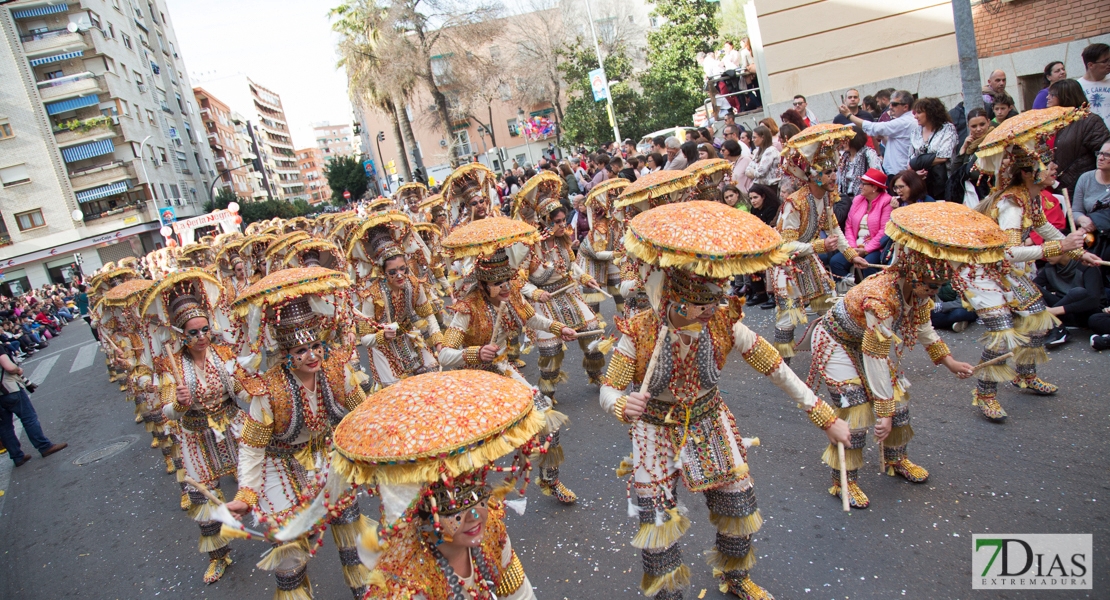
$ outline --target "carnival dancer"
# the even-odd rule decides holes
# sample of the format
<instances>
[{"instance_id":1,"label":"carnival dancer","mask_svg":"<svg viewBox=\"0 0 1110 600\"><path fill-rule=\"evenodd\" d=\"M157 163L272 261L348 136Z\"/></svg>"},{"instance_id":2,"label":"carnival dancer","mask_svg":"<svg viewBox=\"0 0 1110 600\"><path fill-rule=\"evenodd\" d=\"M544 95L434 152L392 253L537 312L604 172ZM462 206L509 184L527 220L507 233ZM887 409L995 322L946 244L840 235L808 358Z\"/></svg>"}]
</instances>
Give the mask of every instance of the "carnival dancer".
<instances>
[{"instance_id":1,"label":"carnival dancer","mask_svg":"<svg viewBox=\"0 0 1110 600\"><path fill-rule=\"evenodd\" d=\"M997 173L996 185L991 195L975 208L995 220L1007 236L1006 260L1001 269L969 264L960 272L964 297L988 329L980 341L984 346L983 361L991 360L1012 351L1016 370L1005 364L982 368L972 401L991 422L1002 422L1008 417L997 398L998 382L1010 381L1014 386L1042 395L1053 395L1059 388L1037 377L1037 365L1048 361L1044 346L1048 330L1059 325L1059 320L1049 313L1038 288L1031 280L1036 259L1052 260L1065 255L1095 266L1101 263L1099 257L1083 251L1083 232L1074 232L1066 237L1046 220L1039 193L1051 183L1055 169L1047 140L1057 131L1085 114L1084 109L1055 107L1028 111L1006 121L986 136L977 151L979 169L985 173ZM1026 240L1030 231L1036 231L1045 242L1037 246Z\"/></svg>"},{"instance_id":2,"label":"carnival dancer","mask_svg":"<svg viewBox=\"0 0 1110 600\"><path fill-rule=\"evenodd\" d=\"M417 375L376 393L337 426L329 485L307 509L276 534L279 539L292 539L307 532L336 509L330 499L342 496L350 485L360 486L381 499L381 529L366 531L360 538L359 557L372 570L367 598L426 600L466 600L475 599L534 600L535 594L509 538L504 517L507 507L523 513L524 499L505 500L509 493L524 495L530 456L541 450L545 419L534 406L531 386L487 372L457 371ZM493 461L512 455L508 465L498 467ZM508 473L504 481L491 481L490 474ZM475 439L490 440L485 444L473 445Z\"/></svg>"},{"instance_id":3,"label":"carnival dancer","mask_svg":"<svg viewBox=\"0 0 1110 600\"><path fill-rule=\"evenodd\" d=\"M857 482L869 427L874 424L875 439L881 444L883 468L890 476L898 475L913 483L925 483L930 473L908 459L907 446L914 436L909 410L909 383L899 366L902 355L919 341L935 365L942 365L962 379L973 375L973 366L956 360L931 326L932 299L941 285L952 280L959 287L956 274L964 262L988 263L1002 261L1004 236L993 221L962 205L950 203L925 204L921 203L895 209L885 232L897 244L894 264L855 286L822 317L812 331L813 358L807 382L817 392L822 380L828 389L837 415L852 428L851 444L845 450L845 465L850 506L865 509L870 503ZM841 498L840 462L836 445L831 443L821 458L833 470L833 484L828 493Z\"/></svg>"},{"instance_id":4,"label":"carnival dancer","mask_svg":"<svg viewBox=\"0 0 1110 600\"><path fill-rule=\"evenodd\" d=\"M680 555L679 540L691 525L676 495L680 479L689 491L704 493L712 522L717 527L716 546L706 554L722 589L747 600L772 598L748 576L756 560L751 538L762 524L746 459L747 441L742 436L716 385L731 350L738 350L745 361L783 390L833 442L849 443L849 427L786 366L772 345L743 325L742 300L725 295L728 277L762 270L785 259L778 234L751 215L716 202L694 201L649 209L632 220L624 237L625 250L645 263L644 281L654 309L617 322L622 335L612 356L600 395L601 409L630 426L633 450L617 473L631 474L629 515L639 517L640 529L631 544L642 552L644 574L640 586L644 594L659 600L681 598L691 576ZM630 383L641 391L625 392Z\"/></svg>"},{"instance_id":5,"label":"carnival dancer","mask_svg":"<svg viewBox=\"0 0 1110 600\"><path fill-rule=\"evenodd\" d=\"M185 473L198 485L203 486L221 497L220 478L236 473L237 447L245 416L236 401L247 396L244 386L250 384L249 378L235 363L235 352L220 335L227 331L226 317L217 314L222 286L214 277L199 269L187 269L170 275L151 288L144 298L142 312L148 324L148 340L152 345L152 358L160 389L163 415L180 425L179 445ZM201 492L190 485L186 488L190 498L189 515L199 522L201 532L199 550L208 554L210 562L204 576L205 583L214 583L220 579L231 562L228 540L220 535L220 523L211 519L212 506Z\"/></svg>"},{"instance_id":6,"label":"carnival dancer","mask_svg":"<svg viewBox=\"0 0 1110 600\"><path fill-rule=\"evenodd\" d=\"M786 262L771 269L770 276L776 300L776 328L774 345L787 363L794 354L794 334L796 326L808 322L805 311L808 305L820 316L830 307L830 297L834 292L834 283L817 255L839 250L852 262L859 256L846 240L832 210L839 198L836 181L838 165L837 141L854 136L851 126L819 124L807 128L789 140L782 167L806 183L784 200L777 227L785 243L783 249L791 256ZM819 236L821 231L828 234L823 240Z\"/></svg>"},{"instance_id":7,"label":"carnival dancer","mask_svg":"<svg viewBox=\"0 0 1110 600\"><path fill-rule=\"evenodd\" d=\"M417 182L410 182L399 187L393 195L396 203L400 205L401 209L409 218L414 223L426 222L426 214L421 210L421 206L428 195L428 189L424 184Z\"/></svg>"},{"instance_id":8,"label":"carnival dancer","mask_svg":"<svg viewBox=\"0 0 1110 600\"><path fill-rule=\"evenodd\" d=\"M717 158L700 160L689 165L684 169L698 179L690 191L690 199L722 202L723 198L723 187L731 182L732 164L726 160Z\"/></svg>"},{"instance_id":9,"label":"carnival dancer","mask_svg":"<svg viewBox=\"0 0 1110 600\"><path fill-rule=\"evenodd\" d=\"M103 294L118 285L132 279L140 278L140 274L133 269L124 267L118 267L114 262L107 263L89 279L88 293L90 302L90 326L97 330L100 343L104 351L109 374L109 382L119 383L120 391L126 391L126 383L121 381L127 377L123 365L118 365L116 360L118 352L111 346L108 331L100 332L103 307L102 302ZM136 423L142 423L141 415L136 414Z\"/></svg>"},{"instance_id":10,"label":"carnival dancer","mask_svg":"<svg viewBox=\"0 0 1110 600\"><path fill-rule=\"evenodd\" d=\"M320 267L282 269L255 283L232 304L235 316L250 325L247 345L253 354L265 349L274 362L261 376L261 385L250 393L250 407L239 446L238 493L226 506L236 516L253 512L261 524L279 526L297 510L308 504L326 483L332 432L341 419L363 401L364 395L347 363L352 351L336 327L350 309L335 295L351 285L347 275ZM343 567L344 577L355 598L362 598L368 583L369 571L358 562L356 540L366 527L353 493L338 498L334 516L329 521ZM274 571L277 584L274 600L307 600L312 596L306 570L310 552L309 534L271 550L258 565L259 569ZM253 365L253 356L241 361Z\"/></svg>"},{"instance_id":11,"label":"carnival dancer","mask_svg":"<svg viewBox=\"0 0 1110 600\"><path fill-rule=\"evenodd\" d=\"M442 187L444 200L449 212L449 221L452 227L483 219L494 214L493 211L499 208L494 206L497 196L496 177L490 169L480 163L469 163L454 170L445 180Z\"/></svg>"},{"instance_id":12,"label":"carnival dancer","mask_svg":"<svg viewBox=\"0 0 1110 600\"><path fill-rule=\"evenodd\" d=\"M465 276L462 296L453 306L455 313L444 336L444 346L439 353L439 361L443 367L486 370L528 383L502 352L508 340L521 333L526 327L536 331L545 331L566 341L576 340L576 332L562 323L539 314L520 294L524 284L518 278L520 262L527 256L527 246L537 243L539 236L535 229L522 221L500 217L491 217L456 229L444 242L444 247L457 259L476 257L472 271ZM576 502L576 495L559 480L559 466L563 460L563 450L560 444L559 429L567 418L551 408L551 400L542 394L536 394L537 405L547 418L550 447L540 463L540 486L545 495L554 495L561 503L570 504Z\"/></svg>"},{"instance_id":13,"label":"carnival dancer","mask_svg":"<svg viewBox=\"0 0 1110 600\"><path fill-rule=\"evenodd\" d=\"M536 210L537 219L545 226L540 241L534 245L527 264L528 282L522 289L523 296L531 298L536 313L553 320L558 320L578 333L578 343L583 353L582 365L590 384L600 384L605 361L604 356L595 342L601 339L600 320L589 308L579 291L578 284L594 287L599 285L575 263L572 245L573 235L566 221L567 214L556 195L543 198ZM561 370L565 352L563 338L543 330L536 330L534 334L539 356L540 379L538 386L542 393L554 399L557 384L567 380L567 374ZM581 335L589 330L597 333Z\"/></svg>"},{"instance_id":14,"label":"carnival dancer","mask_svg":"<svg viewBox=\"0 0 1110 600\"><path fill-rule=\"evenodd\" d=\"M244 241L240 241L226 244L221 250L217 257L217 263L219 267L220 278L224 285L225 295L229 302L252 284L248 271L247 261L239 253Z\"/></svg>"},{"instance_id":15,"label":"carnival dancer","mask_svg":"<svg viewBox=\"0 0 1110 600\"><path fill-rule=\"evenodd\" d=\"M592 189L586 199L585 204L590 226L589 232L579 245L577 263L584 272L600 285L607 287L608 293L615 301L617 314L624 312L624 300L620 288L620 273L618 265L615 260L620 258L620 241L623 234L623 228L620 222L613 218L611 213L614 201L629 184L626 179L617 178L603 182ZM583 286L583 296L592 312L600 316L600 304L606 295L599 290Z\"/></svg>"}]
</instances>

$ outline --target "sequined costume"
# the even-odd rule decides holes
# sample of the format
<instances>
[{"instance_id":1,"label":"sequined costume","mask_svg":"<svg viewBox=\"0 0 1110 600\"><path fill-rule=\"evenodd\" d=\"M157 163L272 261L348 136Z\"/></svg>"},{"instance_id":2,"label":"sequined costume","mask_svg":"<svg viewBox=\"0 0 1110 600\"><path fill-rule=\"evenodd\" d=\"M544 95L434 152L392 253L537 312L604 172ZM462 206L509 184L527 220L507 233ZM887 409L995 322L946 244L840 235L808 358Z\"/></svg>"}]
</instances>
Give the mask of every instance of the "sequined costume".
<instances>
[{"instance_id":1,"label":"sequined costume","mask_svg":"<svg viewBox=\"0 0 1110 600\"><path fill-rule=\"evenodd\" d=\"M852 429L851 445L844 450L851 506L863 508L870 503L858 484L858 472L862 465L868 430L878 418L892 417L892 430L883 443L883 465L890 475L897 473L917 484L926 480L929 472L907 459L906 446L914 436L909 413L909 383L898 367L902 354L920 340L934 364L939 364L952 353L932 328L930 317L933 304L932 299L904 298L902 291L904 276L898 269L890 269L869 277L853 288L820 319L812 334L813 357L807 382L816 393L822 381L828 389L838 417L847 421ZM830 444L821 458L833 470L833 484L829 494L840 497L839 462L836 445Z\"/></svg>"},{"instance_id":2,"label":"sequined costume","mask_svg":"<svg viewBox=\"0 0 1110 600\"><path fill-rule=\"evenodd\" d=\"M444 340L435 316L435 307L432 301L433 292L410 274L401 290L393 290L384 278L378 278L367 285L361 308L363 314L376 321L388 324L397 323L396 336L392 339L387 339L383 330L364 333L360 341L369 350L371 374L380 387L391 385L401 378L438 369L438 363L435 357L435 346Z\"/></svg>"},{"instance_id":3,"label":"sequined costume","mask_svg":"<svg viewBox=\"0 0 1110 600\"><path fill-rule=\"evenodd\" d=\"M617 194L628 185L626 180L618 179L605 182L591 191L586 203L590 225L590 230L578 247L577 263L583 271L599 284L605 286L616 304L617 313L624 313L624 301L620 287L621 279L619 265L615 260L621 256L620 242L624 229L622 223L611 216L613 202ZM583 297L594 314L600 315L600 304L605 296L596 290L583 286Z\"/></svg>"}]
</instances>

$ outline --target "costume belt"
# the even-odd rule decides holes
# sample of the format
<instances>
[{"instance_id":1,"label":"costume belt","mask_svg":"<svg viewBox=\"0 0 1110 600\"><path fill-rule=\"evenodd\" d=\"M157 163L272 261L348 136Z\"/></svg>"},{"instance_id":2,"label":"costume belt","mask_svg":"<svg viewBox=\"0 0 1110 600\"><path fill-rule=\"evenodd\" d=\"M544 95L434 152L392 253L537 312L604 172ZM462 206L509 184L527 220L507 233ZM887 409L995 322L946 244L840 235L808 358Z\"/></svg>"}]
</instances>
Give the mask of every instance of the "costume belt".
<instances>
[{"instance_id":1,"label":"costume belt","mask_svg":"<svg viewBox=\"0 0 1110 600\"><path fill-rule=\"evenodd\" d=\"M240 408L233 402L227 399L221 406L210 412L206 410L188 410L181 419L181 427L192 432L202 432L206 429L210 428L222 433L224 432Z\"/></svg>"},{"instance_id":2,"label":"costume belt","mask_svg":"<svg viewBox=\"0 0 1110 600\"><path fill-rule=\"evenodd\" d=\"M265 455L281 460L293 458L298 462L308 471L315 471L319 470L315 455L319 452L326 454L331 437L332 432L329 428L324 431L315 433L311 438L302 443L292 444L287 444L271 440L265 451Z\"/></svg>"},{"instance_id":3,"label":"costume belt","mask_svg":"<svg viewBox=\"0 0 1110 600\"><path fill-rule=\"evenodd\" d=\"M641 418L644 422L660 427L677 426L699 421L707 415L717 410L723 401L718 393L718 388L714 386L704 394L688 403L667 403L654 398L650 399Z\"/></svg>"},{"instance_id":4,"label":"costume belt","mask_svg":"<svg viewBox=\"0 0 1110 600\"><path fill-rule=\"evenodd\" d=\"M575 282L567 275L564 276L553 282L548 282L538 286L541 290L551 293Z\"/></svg>"}]
</instances>

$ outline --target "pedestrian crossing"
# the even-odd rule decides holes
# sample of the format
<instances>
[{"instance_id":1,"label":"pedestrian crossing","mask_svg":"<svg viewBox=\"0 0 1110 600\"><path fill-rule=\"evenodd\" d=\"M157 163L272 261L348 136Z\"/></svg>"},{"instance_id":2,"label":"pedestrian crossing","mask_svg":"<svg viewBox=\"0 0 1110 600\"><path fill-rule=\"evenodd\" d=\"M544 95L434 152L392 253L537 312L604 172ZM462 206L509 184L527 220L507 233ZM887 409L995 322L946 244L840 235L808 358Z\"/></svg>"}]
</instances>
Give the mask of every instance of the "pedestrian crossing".
<instances>
[{"instance_id":1,"label":"pedestrian crossing","mask_svg":"<svg viewBox=\"0 0 1110 600\"><path fill-rule=\"evenodd\" d=\"M60 357L58 354L47 358L37 365L28 380L28 382L38 385L42 384L54 366L58 361Z\"/></svg>"},{"instance_id":2,"label":"pedestrian crossing","mask_svg":"<svg viewBox=\"0 0 1110 600\"><path fill-rule=\"evenodd\" d=\"M69 372L72 373L91 367L95 360L98 348L98 344L88 344L81 347L76 357L73 362Z\"/></svg>"},{"instance_id":3,"label":"pedestrian crossing","mask_svg":"<svg viewBox=\"0 0 1110 600\"><path fill-rule=\"evenodd\" d=\"M47 379L56 368L61 372L68 364L68 373L73 374L82 372L98 363L99 345L93 340L83 344L72 346L41 357L37 355L23 362L25 377L28 382L40 385Z\"/></svg>"}]
</instances>

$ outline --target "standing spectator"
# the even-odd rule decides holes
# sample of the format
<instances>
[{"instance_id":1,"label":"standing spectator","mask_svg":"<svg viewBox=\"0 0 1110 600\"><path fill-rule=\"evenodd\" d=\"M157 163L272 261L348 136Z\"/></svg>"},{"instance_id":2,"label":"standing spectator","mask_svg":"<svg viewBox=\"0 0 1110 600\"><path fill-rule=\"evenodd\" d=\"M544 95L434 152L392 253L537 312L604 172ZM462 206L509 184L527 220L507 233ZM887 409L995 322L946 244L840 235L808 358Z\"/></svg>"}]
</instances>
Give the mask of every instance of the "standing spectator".
<instances>
[{"instance_id":1,"label":"standing spectator","mask_svg":"<svg viewBox=\"0 0 1110 600\"><path fill-rule=\"evenodd\" d=\"M587 193L599 184L609 178L608 166L611 159L609 155L605 153L599 152L591 158L592 165L594 170L594 174L592 178L581 190Z\"/></svg>"},{"instance_id":2,"label":"standing spectator","mask_svg":"<svg viewBox=\"0 0 1110 600\"><path fill-rule=\"evenodd\" d=\"M652 140L652 153L666 154L666 136L655 136Z\"/></svg>"},{"instance_id":3,"label":"standing spectator","mask_svg":"<svg viewBox=\"0 0 1110 600\"><path fill-rule=\"evenodd\" d=\"M570 228L574 233L574 239L573 244L575 250L581 241L589 233L589 227L588 216L585 211L584 200L585 202L585 195L580 194L571 196L571 200L574 211L567 221Z\"/></svg>"},{"instance_id":4,"label":"standing spectator","mask_svg":"<svg viewBox=\"0 0 1110 600\"><path fill-rule=\"evenodd\" d=\"M745 90L755 90L748 93L741 94L741 106L743 111L757 110L762 107L761 95L758 86L758 71L750 45L750 38L745 37L741 41L741 58L740 69L742 77L742 83Z\"/></svg>"},{"instance_id":5,"label":"standing spectator","mask_svg":"<svg viewBox=\"0 0 1110 600\"><path fill-rule=\"evenodd\" d=\"M1047 64L1044 70L1045 82L1045 86L1037 95L1032 106L1033 109L1039 109L1048 108L1047 99L1049 92L1049 87L1053 83L1067 79L1066 69L1064 63L1060 61L1054 61Z\"/></svg>"},{"instance_id":6,"label":"standing spectator","mask_svg":"<svg viewBox=\"0 0 1110 600\"><path fill-rule=\"evenodd\" d=\"M867 111L861 109L861 101L859 91L853 88L848 90L845 95L845 101L851 115L857 116L861 119L867 121L875 121L874 116ZM852 123L848 116L843 114L838 114L833 121L834 124L845 125L851 125Z\"/></svg>"},{"instance_id":7,"label":"standing spectator","mask_svg":"<svg viewBox=\"0 0 1110 600\"><path fill-rule=\"evenodd\" d=\"M1065 187L1070 195L1075 196L1077 182L1082 174L1096 168L1096 155L1105 142L1110 141L1110 133L1104 121L1093 112L1059 130L1055 137L1053 162L1059 167L1057 179L1061 185ZM1079 107L1089 102L1084 93L1082 86L1074 80L1065 79L1052 84L1049 89L1048 106Z\"/></svg>"},{"instance_id":8,"label":"standing spectator","mask_svg":"<svg viewBox=\"0 0 1110 600\"><path fill-rule=\"evenodd\" d=\"M882 122L886 122L892 119L889 109L891 103L892 95L895 90L891 88L886 88L876 92L875 99L880 112L877 116L876 121Z\"/></svg>"},{"instance_id":9,"label":"standing spectator","mask_svg":"<svg viewBox=\"0 0 1110 600\"><path fill-rule=\"evenodd\" d=\"M841 200L846 202L849 207L854 199L860 192L861 177L870 170L875 169L881 170L881 162L876 151L866 145L867 136L860 127L854 125L855 135L847 144L847 148L841 156L837 175L837 179ZM843 218L837 213L838 220L844 228ZM843 212L847 215L847 206ZM883 185L885 192L885 175Z\"/></svg>"},{"instance_id":10,"label":"standing spectator","mask_svg":"<svg viewBox=\"0 0 1110 600\"><path fill-rule=\"evenodd\" d=\"M663 168L665 170L683 170L688 165L685 156L681 153L682 143L674 135L666 138L665 144L667 161Z\"/></svg>"},{"instance_id":11,"label":"standing spectator","mask_svg":"<svg viewBox=\"0 0 1110 600\"><path fill-rule=\"evenodd\" d=\"M579 194L580 192L576 178L570 164L565 161L559 164L559 173L565 183L563 190L563 197L569 200L569 196L575 194Z\"/></svg>"},{"instance_id":12,"label":"standing spectator","mask_svg":"<svg viewBox=\"0 0 1110 600\"><path fill-rule=\"evenodd\" d=\"M911 146L912 150L910 165L924 180L929 194L937 199L945 199L948 176L947 164L955 153L958 137L957 133L942 102L936 98L921 98L914 104L913 113L919 126L911 130Z\"/></svg>"},{"instance_id":13,"label":"standing spectator","mask_svg":"<svg viewBox=\"0 0 1110 600\"><path fill-rule=\"evenodd\" d=\"M1015 102L1009 94L1002 92L994 96L994 103L992 104L993 122L996 126L1007 119L1019 114L1015 106Z\"/></svg>"},{"instance_id":14,"label":"standing spectator","mask_svg":"<svg viewBox=\"0 0 1110 600\"><path fill-rule=\"evenodd\" d=\"M642 173L646 175L649 172L653 172L663 170L666 164L667 160L663 154L654 152L647 157L646 168L646 172Z\"/></svg>"},{"instance_id":15,"label":"standing spectator","mask_svg":"<svg viewBox=\"0 0 1110 600\"><path fill-rule=\"evenodd\" d=\"M749 156L753 148L752 140L750 131L746 129L742 129L739 134L739 140L742 150ZM777 125L775 129L770 129L773 135L777 134Z\"/></svg>"},{"instance_id":16,"label":"standing spectator","mask_svg":"<svg viewBox=\"0 0 1110 600\"><path fill-rule=\"evenodd\" d=\"M734 185L725 185L722 196L723 203L733 208L746 212L750 212L750 207L743 193Z\"/></svg>"},{"instance_id":17,"label":"standing spectator","mask_svg":"<svg viewBox=\"0 0 1110 600\"><path fill-rule=\"evenodd\" d=\"M1093 221L1091 217L1095 212L1110 211L1110 141L1102 145L1097 155L1097 166L1096 170L1086 172L1079 179L1076 186L1072 211L1078 228L1088 233L1093 233L1099 228ZM1105 215L1110 215L1110 212L1104 212ZM1106 229L1105 225L1101 228Z\"/></svg>"},{"instance_id":18,"label":"standing spectator","mask_svg":"<svg viewBox=\"0 0 1110 600\"><path fill-rule=\"evenodd\" d=\"M892 95L889 111L892 118L887 122L874 122L862 120L858 116L852 115L845 104L840 107L841 114L848 116L853 123L862 127L863 131L870 136L883 136L885 140L885 151L883 157L883 171L889 175L900 172L908 167L912 148L911 138L914 131L921 129L910 110L913 100L912 93L900 89Z\"/></svg>"},{"instance_id":19,"label":"standing spectator","mask_svg":"<svg viewBox=\"0 0 1110 600\"><path fill-rule=\"evenodd\" d=\"M1091 111L1101 117L1106 125L1110 128L1110 46L1104 43L1096 43L1088 46L1080 53L1086 70L1084 76L1077 80L1082 87L1089 102Z\"/></svg>"},{"instance_id":20,"label":"standing spectator","mask_svg":"<svg viewBox=\"0 0 1110 600\"><path fill-rule=\"evenodd\" d=\"M697 144L698 160L702 160L718 158L717 152L711 144L702 142Z\"/></svg>"},{"instance_id":21,"label":"standing spectator","mask_svg":"<svg viewBox=\"0 0 1110 600\"><path fill-rule=\"evenodd\" d=\"M779 151L772 145L772 135L766 127L760 126L753 131L753 142L756 148L751 161L746 170L745 175L754 182L776 189L782 176L781 164Z\"/></svg>"},{"instance_id":22,"label":"standing spectator","mask_svg":"<svg viewBox=\"0 0 1110 600\"><path fill-rule=\"evenodd\" d=\"M854 197L845 224L844 232L848 244L857 251L858 255L850 262L840 251L833 254L830 260L830 268L833 274L840 277L846 277L853 266L860 268L864 278L878 271L867 267L867 263L876 264L880 262L881 241L892 210L891 198L886 189L887 176L877 169L871 169L861 176L860 194Z\"/></svg>"},{"instance_id":23,"label":"standing spectator","mask_svg":"<svg viewBox=\"0 0 1110 600\"><path fill-rule=\"evenodd\" d=\"M698 146L698 142L692 141L687 141L681 145L680 150L685 160L685 165L688 166L699 160Z\"/></svg>"},{"instance_id":24,"label":"standing spectator","mask_svg":"<svg viewBox=\"0 0 1110 600\"><path fill-rule=\"evenodd\" d=\"M742 150L742 146L735 140L726 140L722 147L722 157L730 162L733 166L731 174L731 183L736 186L741 190L746 192L751 186L752 182L746 175L746 169L751 160L751 152L745 154Z\"/></svg>"},{"instance_id":25,"label":"standing spectator","mask_svg":"<svg viewBox=\"0 0 1110 600\"><path fill-rule=\"evenodd\" d=\"M1005 72L1000 69L991 72L988 78L987 84L982 87L983 101L988 112L993 115L993 105L998 95L1005 94L1007 79Z\"/></svg>"},{"instance_id":26,"label":"standing spectator","mask_svg":"<svg viewBox=\"0 0 1110 600\"><path fill-rule=\"evenodd\" d=\"M798 127L799 131L804 130L807 126L806 121L796 109L788 109L779 116L784 125L789 123Z\"/></svg>"},{"instance_id":27,"label":"standing spectator","mask_svg":"<svg viewBox=\"0 0 1110 600\"><path fill-rule=\"evenodd\" d=\"M984 109L976 108L968 112L967 120L969 135L962 144L959 151L950 164L947 196L950 201L958 201L962 199L964 204L973 210L982 199L988 195L993 181L992 177L979 171L976 165L977 158L975 153L985 137L993 128ZM974 192L974 199L968 194ZM972 189L966 188L969 182Z\"/></svg>"},{"instance_id":28,"label":"standing spectator","mask_svg":"<svg viewBox=\"0 0 1110 600\"><path fill-rule=\"evenodd\" d=\"M774 227L777 221L781 203L777 192L772 188L758 184L753 184L748 193L748 197L751 208L751 213L769 226ZM760 308L769 310L775 306L774 299L770 297L766 285L765 273L751 274L751 285L749 291L749 300L752 305L763 303Z\"/></svg>"},{"instance_id":29,"label":"standing spectator","mask_svg":"<svg viewBox=\"0 0 1110 600\"><path fill-rule=\"evenodd\" d=\"M627 159L637 155L636 145L631 138L623 140L621 147L623 158Z\"/></svg>"},{"instance_id":30,"label":"standing spectator","mask_svg":"<svg viewBox=\"0 0 1110 600\"><path fill-rule=\"evenodd\" d=\"M863 109L870 113L877 121L882 112L876 99L874 96L868 95L863 98L862 101Z\"/></svg>"},{"instance_id":31,"label":"standing spectator","mask_svg":"<svg viewBox=\"0 0 1110 600\"><path fill-rule=\"evenodd\" d=\"M773 144L777 150L781 153L789 139L801 132L800 129L795 125L791 123L785 123L778 131ZM755 145L753 140L753 153L755 149Z\"/></svg>"},{"instance_id":32,"label":"standing spectator","mask_svg":"<svg viewBox=\"0 0 1110 600\"><path fill-rule=\"evenodd\" d=\"M0 354L0 394L0 432L0 438L15 466L20 467L31 458L23 453L19 440L14 431L13 416L18 417L29 440L44 458L49 456L67 447L65 443L52 443L44 434L38 420L37 414L29 398L26 385L22 380L23 370L11 360L7 354Z\"/></svg>"},{"instance_id":33,"label":"standing spectator","mask_svg":"<svg viewBox=\"0 0 1110 600\"><path fill-rule=\"evenodd\" d=\"M820 123L812 111L808 109L808 105L805 97L799 94L794 96L792 103L793 109L803 118L805 127Z\"/></svg>"}]
</instances>

